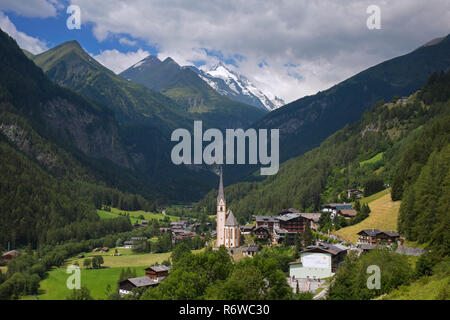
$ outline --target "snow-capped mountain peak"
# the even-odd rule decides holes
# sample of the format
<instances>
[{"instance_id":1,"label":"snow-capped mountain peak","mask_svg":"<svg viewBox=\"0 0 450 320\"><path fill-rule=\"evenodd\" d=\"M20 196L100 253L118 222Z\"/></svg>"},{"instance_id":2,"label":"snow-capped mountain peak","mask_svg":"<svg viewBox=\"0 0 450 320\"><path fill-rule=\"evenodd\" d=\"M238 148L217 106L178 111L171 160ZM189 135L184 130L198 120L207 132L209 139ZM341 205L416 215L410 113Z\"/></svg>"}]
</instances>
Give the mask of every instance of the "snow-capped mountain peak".
<instances>
[{"instance_id":1,"label":"snow-capped mountain peak","mask_svg":"<svg viewBox=\"0 0 450 320\"><path fill-rule=\"evenodd\" d=\"M204 66L199 68L191 67L200 77L214 89L221 94L235 100L249 104L271 111L284 105L284 101L270 93L257 88L248 78L233 71L228 68L222 63L218 63L210 68Z\"/></svg>"}]
</instances>

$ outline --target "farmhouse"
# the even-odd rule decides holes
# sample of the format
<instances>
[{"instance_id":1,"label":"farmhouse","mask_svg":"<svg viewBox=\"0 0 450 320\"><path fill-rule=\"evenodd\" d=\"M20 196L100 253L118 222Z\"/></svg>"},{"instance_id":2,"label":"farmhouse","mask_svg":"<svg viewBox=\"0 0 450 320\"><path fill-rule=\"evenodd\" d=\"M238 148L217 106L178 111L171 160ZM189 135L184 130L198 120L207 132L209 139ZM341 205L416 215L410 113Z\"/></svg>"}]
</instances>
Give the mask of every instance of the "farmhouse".
<instances>
[{"instance_id":1,"label":"farmhouse","mask_svg":"<svg viewBox=\"0 0 450 320\"><path fill-rule=\"evenodd\" d=\"M347 250L330 244L318 244L320 245L307 247L301 254L301 262L293 262L289 264L289 268L290 278L295 279L323 279L332 276L342 264L347 253Z\"/></svg>"},{"instance_id":2,"label":"farmhouse","mask_svg":"<svg viewBox=\"0 0 450 320\"><path fill-rule=\"evenodd\" d=\"M146 276L142 277L134 278L132 278L122 281L119 284L119 294L122 296L132 293L132 290L138 288L143 288L154 287L158 285L159 283L158 281L153 279Z\"/></svg>"},{"instance_id":3,"label":"farmhouse","mask_svg":"<svg viewBox=\"0 0 450 320\"><path fill-rule=\"evenodd\" d=\"M338 211L338 216L341 216L347 218L351 218L356 217L357 213L357 211L353 209L342 209Z\"/></svg>"},{"instance_id":4,"label":"farmhouse","mask_svg":"<svg viewBox=\"0 0 450 320\"><path fill-rule=\"evenodd\" d=\"M119 283L119 294L122 296L126 295L131 294L133 289L140 288L156 287L161 281L168 277L168 272L171 268L166 266L160 265L156 265L158 266L153 266L145 269L146 275L142 277L132 278L124 280Z\"/></svg>"},{"instance_id":5,"label":"farmhouse","mask_svg":"<svg viewBox=\"0 0 450 320\"><path fill-rule=\"evenodd\" d=\"M381 244L386 245L398 243L400 244L403 242L398 233L394 231L381 231L377 229L366 229L358 232L358 239L357 244L361 245L362 244L370 244L374 245Z\"/></svg>"},{"instance_id":6,"label":"farmhouse","mask_svg":"<svg viewBox=\"0 0 450 320\"><path fill-rule=\"evenodd\" d=\"M145 269L146 273L146 277L148 277L155 280L160 281L165 278L168 277L168 272L170 269L170 267L162 265L157 265Z\"/></svg>"},{"instance_id":7,"label":"farmhouse","mask_svg":"<svg viewBox=\"0 0 450 320\"><path fill-rule=\"evenodd\" d=\"M20 253L18 251L14 250L7 252L2 255L2 262L7 263L11 262L14 259L19 256L20 256Z\"/></svg>"}]
</instances>

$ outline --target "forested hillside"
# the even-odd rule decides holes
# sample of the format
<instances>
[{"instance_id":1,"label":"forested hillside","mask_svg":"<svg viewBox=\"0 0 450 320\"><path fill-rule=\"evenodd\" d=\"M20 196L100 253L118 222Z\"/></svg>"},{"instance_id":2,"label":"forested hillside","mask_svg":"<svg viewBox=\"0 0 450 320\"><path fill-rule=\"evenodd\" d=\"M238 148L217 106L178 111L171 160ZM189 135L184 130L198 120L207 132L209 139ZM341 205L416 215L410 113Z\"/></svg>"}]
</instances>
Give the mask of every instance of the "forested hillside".
<instances>
[{"instance_id":1,"label":"forested hillside","mask_svg":"<svg viewBox=\"0 0 450 320\"><path fill-rule=\"evenodd\" d=\"M143 190L142 186L127 169L130 162L118 132L118 126L111 112L105 107L91 103L73 92L53 84L34 63L27 58L12 39L0 31L0 173L2 178L0 182L0 247L5 248L9 243L14 247L30 244L33 248L48 243L58 243L72 239L87 239L112 233L131 230L129 219L121 218L101 222L95 210L103 204L116 205L120 203L128 209L139 209L153 205L142 197L125 193L110 187L117 187L123 190ZM115 167L124 168L122 173L113 173Z\"/></svg>"},{"instance_id":2,"label":"forested hillside","mask_svg":"<svg viewBox=\"0 0 450 320\"><path fill-rule=\"evenodd\" d=\"M254 125L259 128L280 128L281 159L285 160L291 157L299 155L318 145L331 134L342 128L347 124L357 122L364 112L378 101L382 99L389 101L395 96L406 96L410 95L423 86L434 71L448 71L450 67L450 34L421 47L405 55L389 60L365 70L327 90L318 93L314 95L302 98L270 113Z\"/></svg>"},{"instance_id":3,"label":"forested hillside","mask_svg":"<svg viewBox=\"0 0 450 320\"><path fill-rule=\"evenodd\" d=\"M72 89L84 97L108 108L113 112L118 122L121 138L126 146L126 151L130 159L130 165L141 187L139 191L147 197L158 189L160 203L169 200L184 201L195 200L201 197L215 182L213 174L206 170L193 171L181 166L172 165L170 154L172 144L170 138L172 130L179 128L191 128L195 119L172 100L160 93L126 80L103 66L82 49L79 43L75 41L69 41L33 57L35 64L40 67L51 80L60 85ZM122 172L123 168L111 168L114 173Z\"/></svg>"},{"instance_id":4,"label":"forested hillside","mask_svg":"<svg viewBox=\"0 0 450 320\"><path fill-rule=\"evenodd\" d=\"M403 199L400 210L399 229L408 239L422 243L431 243L432 247L437 247L444 254L450 254L450 122L450 72L446 74L436 74L431 77L419 96L425 102L431 104L436 108L442 110L436 118L427 123L408 146L403 153L394 178L392 197L395 200Z\"/></svg>"},{"instance_id":5,"label":"forested hillside","mask_svg":"<svg viewBox=\"0 0 450 320\"><path fill-rule=\"evenodd\" d=\"M402 206L400 229L412 240L429 241L432 234L442 237L443 232L432 231L435 227L442 231L448 224L448 192L446 188L448 179L448 158L450 101L443 102L438 99L429 99L431 87L437 86L441 95L443 85L449 75L434 74L423 90L412 96L404 103L396 99L389 103L380 102L364 114L360 121L337 132L322 143L320 147L313 150L298 158L289 161L281 167L278 174L259 183L241 183L226 187L227 203L241 222L249 221L252 215L276 214L283 208L293 207L305 211L315 211L320 209L320 205L330 201L344 200L342 192L350 188L366 189L373 185L393 184L393 198L397 200L398 188L404 185L411 185L411 190L405 196L422 202L420 204L406 200ZM212 191L198 206L214 210L216 191ZM422 236L418 237L409 231L411 223ZM423 233L419 232L420 228L429 230ZM415 220L410 215L421 217ZM417 186L413 186L420 175ZM439 80L440 86L434 83Z\"/></svg>"}]
</instances>

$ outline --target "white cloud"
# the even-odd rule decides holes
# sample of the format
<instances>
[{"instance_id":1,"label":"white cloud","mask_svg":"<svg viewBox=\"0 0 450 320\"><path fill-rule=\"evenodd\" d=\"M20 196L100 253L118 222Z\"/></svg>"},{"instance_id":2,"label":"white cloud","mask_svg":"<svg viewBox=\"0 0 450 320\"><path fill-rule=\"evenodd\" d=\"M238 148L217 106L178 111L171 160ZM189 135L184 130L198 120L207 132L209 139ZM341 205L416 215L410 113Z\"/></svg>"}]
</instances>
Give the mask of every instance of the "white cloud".
<instances>
[{"instance_id":1,"label":"white cloud","mask_svg":"<svg viewBox=\"0 0 450 320\"><path fill-rule=\"evenodd\" d=\"M97 55L93 55L94 58L103 65L117 74L123 71L148 56L150 53L141 49L139 49L135 52L130 51L125 53L119 51L115 49L111 50L106 50L101 52Z\"/></svg>"},{"instance_id":2,"label":"white cloud","mask_svg":"<svg viewBox=\"0 0 450 320\"><path fill-rule=\"evenodd\" d=\"M135 46L137 43L137 41L128 39L128 38L121 37L119 40L119 43L125 45L131 46Z\"/></svg>"},{"instance_id":3,"label":"white cloud","mask_svg":"<svg viewBox=\"0 0 450 320\"><path fill-rule=\"evenodd\" d=\"M15 39L18 44L21 48L26 50L34 54L38 54L48 49L47 45L44 41L37 39L17 30L15 26L10 20L4 13L0 11L0 29L1 29Z\"/></svg>"},{"instance_id":4,"label":"white cloud","mask_svg":"<svg viewBox=\"0 0 450 320\"><path fill-rule=\"evenodd\" d=\"M34 17L45 18L52 17L56 16L57 11L57 7L60 8L60 6L56 0L25 0L27 1L19 0L0 0L0 11L13 11L18 14L23 16L30 17Z\"/></svg>"},{"instance_id":5,"label":"white cloud","mask_svg":"<svg viewBox=\"0 0 450 320\"><path fill-rule=\"evenodd\" d=\"M117 0L104 1L101 6L91 0L71 0L81 7L83 20L94 23L94 34L101 42L112 35L128 34L133 38L145 39L149 44L158 46L160 56L171 56L182 65L201 59L211 62L214 58L206 56L202 48L221 52L225 58L238 54L246 58L239 62L240 71L257 84L288 101L322 90L372 65L412 50L433 38L448 34L450 30L450 0L398 0L394 1L378 0L321 0L289 0L271 1L249 0L198 0L194 1L176 0L130 0L125 2ZM368 16L365 9L372 4L381 6L382 30L368 30L366 23ZM258 66L263 60L268 63L263 69ZM301 76L301 78L289 76L289 72ZM295 68L284 66L295 63Z\"/></svg>"}]
</instances>

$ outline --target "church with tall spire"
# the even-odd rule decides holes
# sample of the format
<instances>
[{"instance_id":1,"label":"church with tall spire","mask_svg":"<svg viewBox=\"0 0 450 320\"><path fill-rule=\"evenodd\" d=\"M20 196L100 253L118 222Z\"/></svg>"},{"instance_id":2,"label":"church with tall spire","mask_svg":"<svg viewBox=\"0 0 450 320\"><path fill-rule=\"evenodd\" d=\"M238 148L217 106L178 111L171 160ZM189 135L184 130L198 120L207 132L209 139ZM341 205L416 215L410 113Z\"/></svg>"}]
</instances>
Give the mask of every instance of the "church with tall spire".
<instances>
[{"instance_id":1,"label":"church with tall spire","mask_svg":"<svg viewBox=\"0 0 450 320\"><path fill-rule=\"evenodd\" d=\"M239 247L239 242L240 232L239 225L231 210L226 211L226 202L224 193L223 182L223 172L221 167L220 172L220 176L219 189L217 199L217 240L216 245L217 247L224 246L227 248L235 248Z\"/></svg>"}]
</instances>

